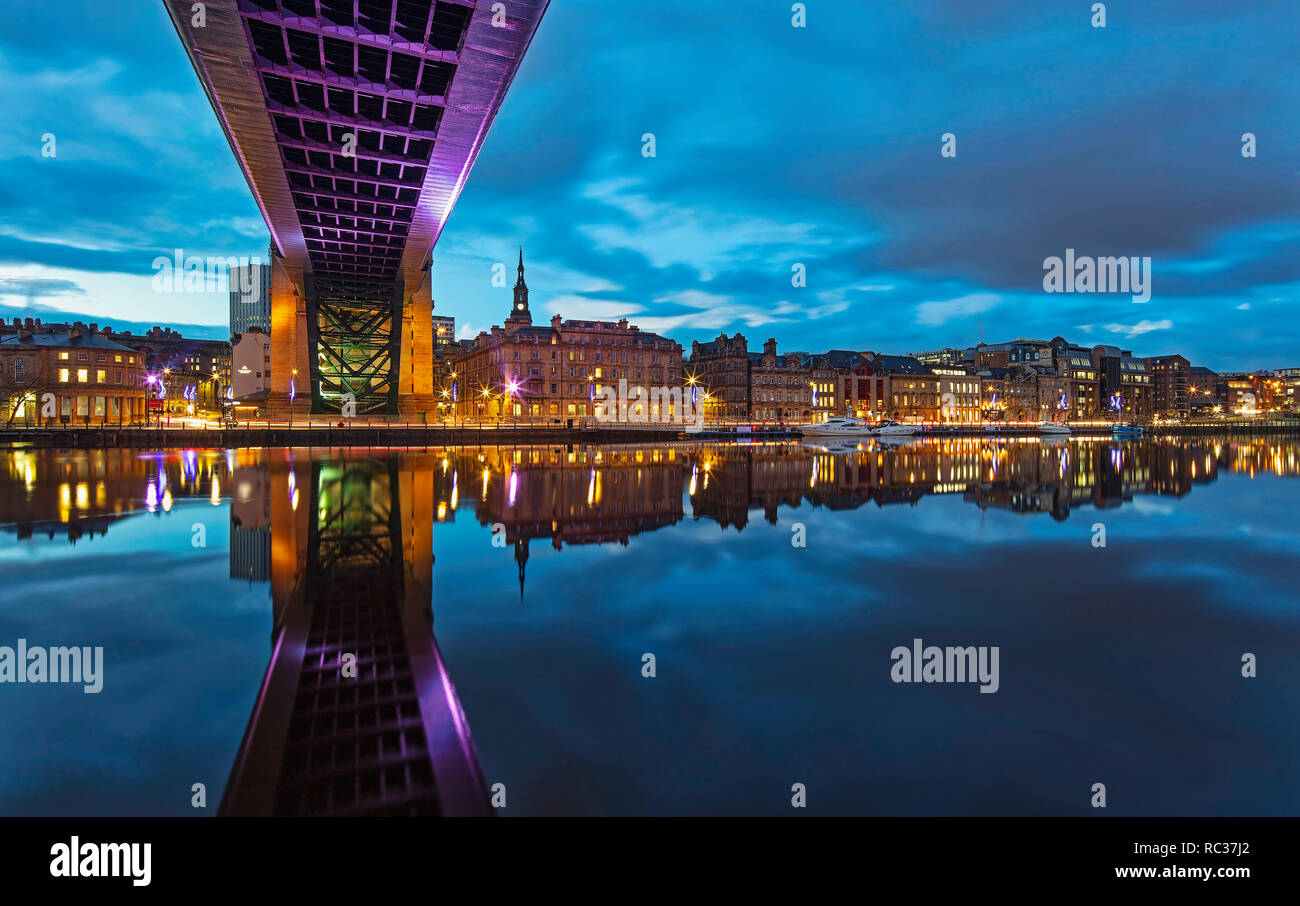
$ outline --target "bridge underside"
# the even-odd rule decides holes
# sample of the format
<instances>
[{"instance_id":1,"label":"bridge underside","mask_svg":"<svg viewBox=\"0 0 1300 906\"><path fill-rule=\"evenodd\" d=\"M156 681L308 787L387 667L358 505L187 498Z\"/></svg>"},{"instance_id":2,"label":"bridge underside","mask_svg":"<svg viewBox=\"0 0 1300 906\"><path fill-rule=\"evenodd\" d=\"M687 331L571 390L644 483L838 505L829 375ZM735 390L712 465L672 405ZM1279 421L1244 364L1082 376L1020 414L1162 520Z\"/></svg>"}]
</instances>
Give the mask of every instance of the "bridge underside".
<instances>
[{"instance_id":1,"label":"bridge underside","mask_svg":"<svg viewBox=\"0 0 1300 906\"><path fill-rule=\"evenodd\" d=\"M164 0L270 229L276 257L272 286L270 414L413 415L433 410L431 253L549 0L208 0L200 17L189 0Z\"/></svg>"}]
</instances>

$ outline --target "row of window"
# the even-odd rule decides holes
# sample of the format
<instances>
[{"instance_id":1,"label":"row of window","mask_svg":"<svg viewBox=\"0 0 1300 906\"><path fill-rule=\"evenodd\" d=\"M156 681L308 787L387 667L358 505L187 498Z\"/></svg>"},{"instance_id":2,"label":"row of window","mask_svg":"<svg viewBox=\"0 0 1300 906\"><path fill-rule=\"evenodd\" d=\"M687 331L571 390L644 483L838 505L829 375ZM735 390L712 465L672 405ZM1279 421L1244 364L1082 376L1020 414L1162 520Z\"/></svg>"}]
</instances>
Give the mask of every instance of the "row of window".
<instances>
[{"instance_id":1,"label":"row of window","mask_svg":"<svg viewBox=\"0 0 1300 906\"><path fill-rule=\"evenodd\" d=\"M89 383L89 369L82 368L76 370L76 383ZM59 373L59 383L70 383L71 370L67 368L60 368ZM103 369L96 369L96 382L101 384L108 383L107 370ZM123 370L113 370L113 384L123 384ZM18 373L16 368L15 373L15 379L18 380Z\"/></svg>"},{"instance_id":2,"label":"row of window","mask_svg":"<svg viewBox=\"0 0 1300 906\"><path fill-rule=\"evenodd\" d=\"M586 350L569 350L567 358L568 362L586 362ZM606 361L629 363L629 353L625 350L620 353L612 352ZM505 360L504 350L493 350L489 356L489 361L499 363ZM541 360L541 355L537 349L530 350L529 360L534 361ZM661 358L659 354L651 354L649 363L657 365L661 363ZM642 353L635 353L634 364L644 364L644 357ZM522 358L520 349L516 347L513 351L513 360L518 362ZM605 360L601 351L595 351L593 362L601 362ZM557 350L552 350L550 358L553 362L559 358ZM669 357L670 361L675 361L675 357Z\"/></svg>"},{"instance_id":3,"label":"row of window","mask_svg":"<svg viewBox=\"0 0 1300 906\"><path fill-rule=\"evenodd\" d=\"M122 413L122 399L118 397L94 396L81 395L77 396L60 396L60 414L65 416L78 415L76 416L117 417Z\"/></svg>"},{"instance_id":4,"label":"row of window","mask_svg":"<svg viewBox=\"0 0 1300 906\"><path fill-rule=\"evenodd\" d=\"M113 359L114 363L123 363L125 358L125 364L135 364L135 359L134 355L127 355L115 353ZM84 362L88 361L88 353L83 351L77 353L77 362ZM70 361L70 353L66 351L62 351L57 355L60 361ZM108 353L96 353L96 362L104 362L108 361Z\"/></svg>"}]
</instances>

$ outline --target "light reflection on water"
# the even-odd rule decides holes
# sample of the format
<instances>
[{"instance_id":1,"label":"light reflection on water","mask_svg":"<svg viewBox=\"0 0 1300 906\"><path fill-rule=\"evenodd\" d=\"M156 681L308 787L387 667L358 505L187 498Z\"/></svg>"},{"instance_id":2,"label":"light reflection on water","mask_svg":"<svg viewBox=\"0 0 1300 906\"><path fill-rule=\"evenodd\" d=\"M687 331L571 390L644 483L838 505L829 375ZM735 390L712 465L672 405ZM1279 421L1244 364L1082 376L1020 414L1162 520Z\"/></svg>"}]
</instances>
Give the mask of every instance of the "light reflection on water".
<instances>
[{"instance_id":1,"label":"light reflection on water","mask_svg":"<svg viewBox=\"0 0 1300 906\"><path fill-rule=\"evenodd\" d=\"M798 444L427 450L8 451L0 454L0 558L8 578L0 603L0 643L103 645L107 662L104 692L91 697L71 687L0 685L6 719L0 727L0 814L190 814L191 784L204 782L215 813L249 728L275 642L306 602L320 611L330 594L400 596L408 648L414 613L427 610L477 754L465 767L431 751L433 781L408 764L402 794L392 782L321 791L282 778L273 811L385 808L424 813L429 797L476 796L481 782L507 784L510 814L785 814L792 782L806 783L811 813L904 814L1084 814L1092 782L1106 782L1114 814L1290 814L1300 805L1293 692L1300 674L1294 584L1300 447L1289 441L1194 440L940 441L840 449ZM1001 691L982 696L971 686L893 685L889 650L916 637L937 645L999 645ZM262 718L259 735L285 738L293 721ZM1259 657L1259 677L1240 677L1242 653ZM656 655L657 676L641 676L643 654ZM1094 548L1095 525L1104 524L1107 546ZM406 571L389 590L387 566ZM791 545L797 523L808 546Z\"/></svg>"}]
</instances>

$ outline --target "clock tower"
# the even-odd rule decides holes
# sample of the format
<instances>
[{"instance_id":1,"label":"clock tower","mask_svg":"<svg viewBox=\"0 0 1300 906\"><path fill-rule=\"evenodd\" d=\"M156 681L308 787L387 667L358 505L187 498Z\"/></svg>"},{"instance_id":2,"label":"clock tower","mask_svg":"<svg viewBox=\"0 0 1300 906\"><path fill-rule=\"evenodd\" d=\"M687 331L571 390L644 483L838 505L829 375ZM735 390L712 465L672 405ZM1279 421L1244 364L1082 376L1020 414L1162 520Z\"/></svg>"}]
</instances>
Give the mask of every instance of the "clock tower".
<instances>
[{"instance_id":1,"label":"clock tower","mask_svg":"<svg viewBox=\"0 0 1300 906\"><path fill-rule=\"evenodd\" d=\"M514 288L514 297L510 315L503 325L508 329L526 326L531 326L532 322L528 304L528 290L524 277L524 267L521 248L519 253L518 274L517 281Z\"/></svg>"}]
</instances>

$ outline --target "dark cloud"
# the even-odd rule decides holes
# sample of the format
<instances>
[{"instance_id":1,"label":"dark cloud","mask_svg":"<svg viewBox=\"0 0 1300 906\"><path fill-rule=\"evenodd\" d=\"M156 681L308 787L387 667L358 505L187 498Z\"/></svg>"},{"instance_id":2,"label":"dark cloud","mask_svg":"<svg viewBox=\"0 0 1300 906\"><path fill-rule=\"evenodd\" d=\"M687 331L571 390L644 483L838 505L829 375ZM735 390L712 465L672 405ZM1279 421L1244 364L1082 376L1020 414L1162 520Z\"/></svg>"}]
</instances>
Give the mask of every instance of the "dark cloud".
<instances>
[{"instance_id":1,"label":"dark cloud","mask_svg":"<svg viewBox=\"0 0 1300 906\"><path fill-rule=\"evenodd\" d=\"M1170 0L1109 7L1107 29L1091 28L1089 5L1067 0L872 2L810 8L807 29L791 28L789 10L733 0L703 6L686 0L620 5L615 14L594 0L569 0L550 7L444 234L437 278L442 309L479 326L499 320L509 299L482 279L481 256L504 259L522 242L534 273L582 274L623 288L590 295L651 317L681 310L655 301L691 291L726 295L728 311L762 312L786 300L816 314L825 292L850 302L844 313L773 323L785 346L905 349L1020 334L1073 335L1077 325L1169 320L1159 344L1214 365L1275 355L1299 338L1274 309L1275 331L1258 332L1238 304L1293 306L1299 276L1296 147L1293 4L1282 0L1229 9L1217 2ZM117 70L83 99L84 117L63 111L58 164L28 154L5 161L14 175L0 191L9 229L0 238L0 262L148 274L151 259L178 246L225 254L254 253L261 242L246 230L258 213L168 21L155 6L130 16L86 2L54 36L44 8L20 11L0 52L39 72L72 70L108 56ZM1061 298L1041 294L1042 260L1069 247L1088 255L1150 255L1155 275L1150 312L1113 297ZM975 315L919 324L918 304L988 293L1003 301ZM656 209L644 218L589 191L618 180ZM536 301L585 293L580 284L530 280ZM792 242L752 238L748 225L789 223ZM790 258L808 265L810 285L801 296L788 285ZM66 93L36 83L50 112L68 110ZM956 160L939 156L940 135L951 130L959 140ZM20 128L39 136L50 116L21 116ZM1259 157L1240 156L1243 132L1257 135ZM657 157L641 157L641 136L656 135ZM697 261L705 244L723 249L704 266ZM672 232L680 217L696 218L701 228ZM701 331L685 327L671 333L686 344ZM889 293L861 293L866 283L896 287ZM100 154L76 156L77 143L92 143Z\"/></svg>"}]
</instances>

